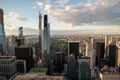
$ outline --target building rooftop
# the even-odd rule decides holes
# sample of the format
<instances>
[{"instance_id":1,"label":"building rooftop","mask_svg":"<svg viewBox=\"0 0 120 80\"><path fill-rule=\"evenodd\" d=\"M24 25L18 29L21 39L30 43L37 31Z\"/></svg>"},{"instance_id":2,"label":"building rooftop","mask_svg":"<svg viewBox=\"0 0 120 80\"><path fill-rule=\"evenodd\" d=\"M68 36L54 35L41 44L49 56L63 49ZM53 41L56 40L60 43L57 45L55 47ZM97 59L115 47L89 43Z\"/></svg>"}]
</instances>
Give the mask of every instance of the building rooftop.
<instances>
[{"instance_id":1,"label":"building rooftop","mask_svg":"<svg viewBox=\"0 0 120 80\"><path fill-rule=\"evenodd\" d=\"M20 75L16 76L13 80L63 80L63 77L61 76L41 76L29 75Z\"/></svg>"},{"instance_id":2,"label":"building rooftop","mask_svg":"<svg viewBox=\"0 0 120 80\"><path fill-rule=\"evenodd\" d=\"M33 68L28 72L31 74L44 75L46 75L47 71L47 68Z\"/></svg>"},{"instance_id":3,"label":"building rooftop","mask_svg":"<svg viewBox=\"0 0 120 80\"><path fill-rule=\"evenodd\" d=\"M10 59L16 56L0 56L0 59Z\"/></svg>"},{"instance_id":4,"label":"building rooftop","mask_svg":"<svg viewBox=\"0 0 120 80\"><path fill-rule=\"evenodd\" d=\"M82 56L78 59L89 59L91 58L86 56Z\"/></svg>"}]
</instances>

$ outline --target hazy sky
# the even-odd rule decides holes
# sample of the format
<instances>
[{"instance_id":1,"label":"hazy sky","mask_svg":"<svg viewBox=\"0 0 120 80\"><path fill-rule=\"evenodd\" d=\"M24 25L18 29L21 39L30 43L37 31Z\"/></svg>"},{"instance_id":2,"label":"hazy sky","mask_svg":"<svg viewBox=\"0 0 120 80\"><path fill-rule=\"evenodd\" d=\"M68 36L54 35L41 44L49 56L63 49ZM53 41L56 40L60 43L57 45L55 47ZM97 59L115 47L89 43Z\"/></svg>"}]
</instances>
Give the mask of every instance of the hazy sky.
<instances>
[{"instance_id":1,"label":"hazy sky","mask_svg":"<svg viewBox=\"0 0 120 80\"><path fill-rule=\"evenodd\" d=\"M42 13L47 13L49 17L49 21L51 25L51 30L96 30L103 31L101 30L112 32L116 32L114 31L120 32L120 0L0 0L0 8L2 8L4 10L5 18L4 20L6 32L8 32L10 33L18 29L16 28L22 26L26 28L38 29L38 16L40 10L41 12Z\"/></svg>"}]
</instances>

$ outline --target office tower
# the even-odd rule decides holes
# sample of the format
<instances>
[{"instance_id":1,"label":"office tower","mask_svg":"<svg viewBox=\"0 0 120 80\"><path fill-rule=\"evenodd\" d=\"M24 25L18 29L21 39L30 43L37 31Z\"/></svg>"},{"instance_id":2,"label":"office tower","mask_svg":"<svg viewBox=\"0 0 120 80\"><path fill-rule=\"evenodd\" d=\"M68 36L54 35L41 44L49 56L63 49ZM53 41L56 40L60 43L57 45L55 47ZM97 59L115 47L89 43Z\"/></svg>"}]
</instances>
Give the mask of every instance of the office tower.
<instances>
[{"instance_id":1,"label":"office tower","mask_svg":"<svg viewBox=\"0 0 120 80\"><path fill-rule=\"evenodd\" d=\"M78 59L78 80L89 80L90 78L90 57L80 57L82 58Z\"/></svg>"},{"instance_id":2,"label":"office tower","mask_svg":"<svg viewBox=\"0 0 120 80\"><path fill-rule=\"evenodd\" d=\"M57 72L61 73L62 71L62 53L61 52L57 52L56 54L57 58L57 62L56 66Z\"/></svg>"},{"instance_id":3,"label":"office tower","mask_svg":"<svg viewBox=\"0 0 120 80\"><path fill-rule=\"evenodd\" d=\"M39 56L41 57L41 56L43 52L43 47L42 44L43 46L42 42L43 44L42 36L43 38L42 34L43 36L42 31L42 15L43 14L39 13L39 44L40 52Z\"/></svg>"},{"instance_id":4,"label":"office tower","mask_svg":"<svg viewBox=\"0 0 120 80\"><path fill-rule=\"evenodd\" d=\"M17 60L17 71L20 73L26 73L26 60Z\"/></svg>"},{"instance_id":5,"label":"office tower","mask_svg":"<svg viewBox=\"0 0 120 80\"><path fill-rule=\"evenodd\" d=\"M74 54L75 56L76 61L77 59L78 54L79 56L79 42L74 42L76 41L70 42L72 41L68 42L68 57L70 54Z\"/></svg>"},{"instance_id":6,"label":"office tower","mask_svg":"<svg viewBox=\"0 0 120 80\"><path fill-rule=\"evenodd\" d=\"M17 42L17 46L25 45L24 44L24 40L23 31L23 27L19 27L19 35L16 41Z\"/></svg>"},{"instance_id":7,"label":"office tower","mask_svg":"<svg viewBox=\"0 0 120 80\"><path fill-rule=\"evenodd\" d=\"M22 39L23 37L23 27L19 27L19 39Z\"/></svg>"},{"instance_id":8,"label":"office tower","mask_svg":"<svg viewBox=\"0 0 120 80\"><path fill-rule=\"evenodd\" d=\"M103 58L104 58L104 53L105 49L104 45L105 47L104 42L97 42L96 47L96 66L100 66L100 59Z\"/></svg>"},{"instance_id":9,"label":"office tower","mask_svg":"<svg viewBox=\"0 0 120 80\"><path fill-rule=\"evenodd\" d=\"M69 55L68 60L67 73L67 78L70 80L77 80L77 71L76 73L77 69L77 66L74 54L70 54L72 55Z\"/></svg>"},{"instance_id":10,"label":"office tower","mask_svg":"<svg viewBox=\"0 0 120 80\"><path fill-rule=\"evenodd\" d=\"M14 75L17 73L16 61L16 57L14 56L0 56L0 76L4 76L7 77L8 80Z\"/></svg>"},{"instance_id":11,"label":"office tower","mask_svg":"<svg viewBox=\"0 0 120 80\"><path fill-rule=\"evenodd\" d=\"M96 57L97 53L96 55L97 42L101 42L101 40L100 39L92 38L92 42L91 43L93 44L94 54L94 63L96 66Z\"/></svg>"},{"instance_id":12,"label":"office tower","mask_svg":"<svg viewBox=\"0 0 120 80\"><path fill-rule=\"evenodd\" d=\"M116 65L116 45L111 45L113 44L109 45L109 60L110 58L109 66L111 67L115 67Z\"/></svg>"},{"instance_id":13,"label":"office tower","mask_svg":"<svg viewBox=\"0 0 120 80\"><path fill-rule=\"evenodd\" d=\"M0 9L0 49L1 47L0 52L1 55L5 55L6 54L6 50L5 37L4 24L4 14L2 9Z\"/></svg>"},{"instance_id":14,"label":"office tower","mask_svg":"<svg viewBox=\"0 0 120 80\"><path fill-rule=\"evenodd\" d=\"M31 47L24 47L20 46L22 47L15 47L15 53L16 59L23 60L27 61L26 62L26 69L27 67L26 72L27 72L33 67L34 67L33 53L33 48Z\"/></svg>"}]
</instances>

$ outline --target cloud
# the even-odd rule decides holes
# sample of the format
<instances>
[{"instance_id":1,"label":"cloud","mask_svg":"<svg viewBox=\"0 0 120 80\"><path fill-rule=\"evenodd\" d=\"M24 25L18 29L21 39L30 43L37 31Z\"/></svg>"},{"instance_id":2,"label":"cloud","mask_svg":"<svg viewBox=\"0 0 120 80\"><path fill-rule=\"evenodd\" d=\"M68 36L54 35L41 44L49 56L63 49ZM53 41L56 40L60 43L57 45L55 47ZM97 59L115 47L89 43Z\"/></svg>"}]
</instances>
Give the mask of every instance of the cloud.
<instances>
[{"instance_id":1,"label":"cloud","mask_svg":"<svg viewBox=\"0 0 120 80\"><path fill-rule=\"evenodd\" d=\"M65 4L69 1L67 0L56 0L56 2L58 5L59 6L64 6L64 4Z\"/></svg>"},{"instance_id":2,"label":"cloud","mask_svg":"<svg viewBox=\"0 0 120 80\"><path fill-rule=\"evenodd\" d=\"M70 3L68 6L67 2L70 2L66 0L65 2L62 0L63 1L58 0L56 4L50 4L50 3L46 5L45 6L44 8L45 10L48 14L50 18L51 19L55 21L61 22L67 24L71 26L79 26L88 24L97 25L120 25L120 0L89 0L88 2L84 3L78 3L70 5ZM63 5L62 7L57 5L58 3Z\"/></svg>"},{"instance_id":3,"label":"cloud","mask_svg":"<svg viewBox=\"0 0 120 80\"><path fill-rule=\"evenodd\" d=\"M27 18L17 13L11 12L9 12L8 15L5 16L5 18L6 18L19 21L27 21Z\"/></svg>"},{"instance_id":4,"label":"cloud","mask_svg":"<svg viewBox=\"0 0 120 80\"><path fill-rule=\"evenodd\" d=\"M42 2L36 1L36 3L35 4L41 8L43 7L44 3Z\"/></svg>"}]
</instances>

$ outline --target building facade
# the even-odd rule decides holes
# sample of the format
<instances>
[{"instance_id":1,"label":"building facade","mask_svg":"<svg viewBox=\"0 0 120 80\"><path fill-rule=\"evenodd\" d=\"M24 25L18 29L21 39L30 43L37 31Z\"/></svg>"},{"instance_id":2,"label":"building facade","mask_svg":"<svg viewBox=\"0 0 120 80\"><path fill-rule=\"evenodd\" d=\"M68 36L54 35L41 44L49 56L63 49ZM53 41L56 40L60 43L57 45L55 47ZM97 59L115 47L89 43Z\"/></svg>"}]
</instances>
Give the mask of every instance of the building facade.
<instances>
[{"instance_id":1,"label":"building facade","mask_svg":"<svg viewBox=\"0 0 120 80\"><path fill-rule=\"evenodd\" d=\"M77 66L75 58L75 56L71 54L68 58L68 62L67 71L67 78L70 80L77 80Z\"/></svg>"},{"instance_id":2,"label":"building facade","mask_svg":"<svg viewBox=\"0 0 120 80\"><path fill-rule=\"evenodd\" d=\"M78 59L78 80L89 80L90 78L90 57L80 57L82 58Z\"/></svg>"},{"instance_id":3,"label":"building facade","mask_svg":"<svg viewBox=\"0 0 120 80\"><path fill-rule=\"evenodd\" d=\"M116 49L117 49L116 45L111 45L113 44L109 45L109 60L110 58L109 66L111 67L115 67L116 65L116 55L117 57L116 53Z\"/></svg>"},{"instance_id":4,"label":"building facade","mask_svg":"<svg viewBox=\"0 0 120 80\"><path fill-rule=\"evenodd\" d=\"M34 67L33 53L33 48L31 47L26 47L20 46L22 47L15 47L15 53L16 59L23 60L27 61L26 62L26 72L27 72L33 67Z\"/></svg>"},{"instance_id":5,"label":"building facade","mask_svg":"<svg viewBox=\"0 0 120 80\"><path fill-rule=\"evenodd\" d=\"M97 42L96 47L96 66L100 66L100 59L103 58L104 58L105 49L105 45L104 42Z\"/></svg>"},{"instance_id":6,"label":"building facade","mask_svg":"<svg viewBox=\"0 0 120 80\"><path fill-rule=\"evenodd\" d=\"M0 76L4 76L7 77L8 80L10 78L17 73L17 68L16 61L16 57L14 56L11 57L7 56L0 56Z\"/></svg>"},{"instance_id":7,"label":"building facade","mask_svg":"<svg viewBox=\"0 0 120 80\"><path fill-rule=\"evenodd\" d=\"M79 53L79 42L77 41L69 41L68 44L68 57L70 54L74 54L75 56L76 61L77 59L77 57Z\"/></svg>"},{"instance_id":8,"label":"building facade","mask_svg":"<svg viewBox=\"0 0 120 80\"><path fill-rule=\"evenodd\" d=\"M5 37L4 24L4 13L2 9L0 9L0 49L1 47L0 52L1 55L5 55L6 53L6 48L5 41Z\"/></svg>"}]
</instances>

